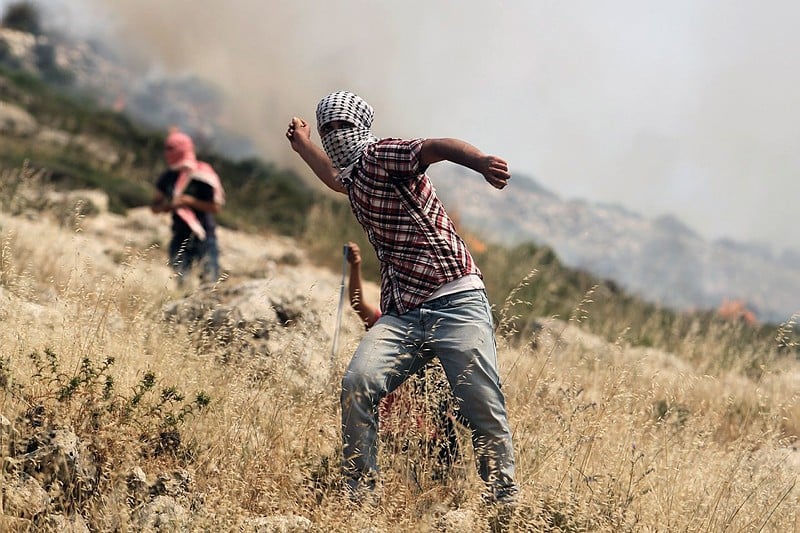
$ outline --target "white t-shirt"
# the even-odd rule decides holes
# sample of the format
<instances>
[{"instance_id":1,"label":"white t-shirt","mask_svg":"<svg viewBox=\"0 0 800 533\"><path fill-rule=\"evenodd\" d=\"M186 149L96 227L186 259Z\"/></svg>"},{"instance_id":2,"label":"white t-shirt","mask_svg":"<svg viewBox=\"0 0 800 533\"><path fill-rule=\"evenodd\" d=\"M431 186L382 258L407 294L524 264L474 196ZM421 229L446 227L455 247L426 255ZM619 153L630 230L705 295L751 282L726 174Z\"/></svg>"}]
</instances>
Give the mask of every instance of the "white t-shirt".
<instances>
[{"instance_id":1,"label":"white t-shirt","mask_svg":"<svg viewBox=\"0 0 800 533\"><path fill-rule=\"evenodd\" d=\"M445 284L438 289L429 297L424 301L430 301L443 296L469 290L484 289L485 286L481 278L476 274L470 274Z\"/></svg>"}]
</instances>

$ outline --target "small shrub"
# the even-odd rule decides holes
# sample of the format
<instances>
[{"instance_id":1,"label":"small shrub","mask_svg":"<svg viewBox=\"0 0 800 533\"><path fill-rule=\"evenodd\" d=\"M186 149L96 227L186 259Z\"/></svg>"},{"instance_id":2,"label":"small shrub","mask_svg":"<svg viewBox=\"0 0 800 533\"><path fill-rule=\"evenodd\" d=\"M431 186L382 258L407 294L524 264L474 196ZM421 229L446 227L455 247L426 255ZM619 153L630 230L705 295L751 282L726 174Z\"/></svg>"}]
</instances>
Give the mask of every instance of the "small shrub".
<instances>
[{"instance_id":1,"label":"small shrub","mask_svg":"<svg viewBox=\"0 0 800 533\"><path fill-rule=\"evenodd\" d=\"M116 360L111 356L98 361L83 357L77 370L72 372L64 369L58 356L50 347L43 350L30 352L29 358L36 370L32 377L39 386L31 390L21 385L11 388L12 383L22 384L25 380L14 380L7 367L0 360L0 387L30 405L38 406L46 418L71 418L77 431L96 440L103 437L109 440L99 447L117 447L127 441L127 445L139 449L141 456L176 451L181 441L180 430L187 417L198 414L211 403L210 397L202 390L189 400L176 386L157 387L159 380L154 372L146 372L128 394L119 393L111 370ZM169 435L173 446L164 447L165 435Z\"/></svg>"}]
</instances>

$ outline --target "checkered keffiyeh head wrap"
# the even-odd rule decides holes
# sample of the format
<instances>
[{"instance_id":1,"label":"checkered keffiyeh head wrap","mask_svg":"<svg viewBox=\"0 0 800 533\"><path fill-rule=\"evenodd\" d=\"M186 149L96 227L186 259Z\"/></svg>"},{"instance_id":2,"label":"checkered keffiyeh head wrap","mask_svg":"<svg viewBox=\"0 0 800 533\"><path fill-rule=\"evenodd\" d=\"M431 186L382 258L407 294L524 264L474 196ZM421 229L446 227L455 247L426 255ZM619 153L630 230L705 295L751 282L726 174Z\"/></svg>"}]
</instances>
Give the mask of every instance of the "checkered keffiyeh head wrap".
<instances>
[{"instance_id":1,"label":"checkered keffiyeh head wrap","mask_svg":"<svg viewBox=\"0 0 800 533\"><path fill-rule=\"evenodd\" d=\"M344 168L355 162L366 146L379 140L371 134L371 127L374 115L374 110L369 104L355 94L344 91L338 91L325 96L319 103L316 110L317 128L321 129L324 125L332 121L345 121L355 126L351 128L345 128L332 131L323 136L321 140L324 149L335 166L339 168Z\"/></svg>"}]
</instances>

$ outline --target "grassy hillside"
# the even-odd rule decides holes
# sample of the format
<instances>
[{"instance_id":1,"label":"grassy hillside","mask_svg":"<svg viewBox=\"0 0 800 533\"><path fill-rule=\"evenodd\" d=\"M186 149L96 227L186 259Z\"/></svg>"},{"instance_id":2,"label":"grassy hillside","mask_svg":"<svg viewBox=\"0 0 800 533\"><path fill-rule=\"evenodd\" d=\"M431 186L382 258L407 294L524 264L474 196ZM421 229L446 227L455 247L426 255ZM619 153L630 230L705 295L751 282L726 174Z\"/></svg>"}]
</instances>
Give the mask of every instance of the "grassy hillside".
<instances>
[{"instance_id":1,"label":"grassy hillside","mask_svg":"<svg viewBox=\"0 0 800 533\"><path fill-rule=\"evenodd\" d=\"M341 455L337 382L363 331L352 314L345 315L340 351L329 366L331 336L319 332L334 322L339 273L311 266L290 239L220 230L231 259L231 279L212 289L185 292L174 289L161 251L149 244L167 233L163 221L142 210L132 210L126 218L95 212L69 220L39 205L31 175L2 206L20 206L20 193L30 200L20 217L0 212L0 440L5 468L0 473L0 531L69 531L61 520L82 521L93 531L372 531L487 531L492 511L484 506L467 431L459 431L462 453L446 477L439 476L428 438L413 426L398 433L383 433L380 451L384 497L378 507L352 505L343 494L337 466ZM596 315L588 296L565 313L571 320L546 319L535 336L509 330L505 304L499 303L498 361L514 436L521 501L511 531L583 532L656 531L793 531L797 525L800 417L800 362L782 356L775 347L758 352L742 348L731 362L721 331L696 328L685 335L675 353L603 340L583 327L597 319L613 331L625 331L627 317ZM266 304L252 323L222 298L238 298L257 282L267 289L252 296L251 303L282 295L297 307L289 324L268 324ZM656 338L665 335L659 322L643 321L642 334ZM509 306L533 310L538 304L520 299L521 289L511 296ZM319 205L313 220L333 220ZM3 179L26 178L10 171ZM309 298L320 287L327 296Z\"/></svg>"},{"instance_id":2,"label":"grassy hillside","mask_svg":"<svg viewBox=\"0 0 800 533\"><path fill-rule=\"evenodd\" d=\"M139 130L125 118L59 94L29 78L6 74L0 81L1 100L25 107L41 125L68 133L69 143L58 148L28 136L3 136L0 190L0 411L0 531L70 531L87 524L91 531L486 531L493 511L483 506L467 430L459 431L463 452L446 476L437 476L428 436L414 429L381 437L383 499L377 507L353 505L341 492L338 380L363 331L351 314L345 317L340 352L331 358L329 329L335 315L342 242L353 239L367 245L346 204L308 190L295 175L260 161L234 162L206 153L225 180L230 200L219 235L232 278L212 288L183 292L175 289L158 243L166 237L165 221L134 207L148 202L151 180L161 167L161 134ZM513 430L521 501L511 531L767 531L776 533L797 530L800 418L798 339L792 328L757 327L721 321L709 314L675 314L631 298L612 284L562 267L550 250L527 245L509 249L481 242L463 228L487 281L498 321L498 362ZM48 186L104 188L121 217L84 209L55 210L45 191ZM267 304L252 322L230 305L256 283L263 288L248 303L283 297L280 314L293 319L266 322ZM105 143L121 156L116 162L98 160L91 147ZM375 261L367 254L366 275L377 278ZM326 297L308 297L321 286Z\"/></svg>"},{"instance_id":3,"label":"grassy hillside","mask_svg":"<svg viewBox=\"0 0 800 533\"><path fill-rule=\"evenodd\" d=\"M475 245L471 247L485 275L489 294L496 306L498 319L508 331L526 332L536 327L538 317L568 317L578 303L591 308L591 320L585 321L585 326L613 341L620 339L635 345L659 347L672 350L678 348L694 330L719 331L720 341L731 348L730 359L743 347L757 351L771 347L781 330L775 326L754 326L723 321L710 312L676 313L631 297L612 282L600 280L585 273L564 268L550 250L529 244L509 248L482 242L466 228L460 229ZM163 132L142 130L123 115L98 108L90 101L59 91L28 75L0 69L0 99L26 109L42 127L65 133L69 139L61 145L42 142L35 136L4 136L0 162L5 168L19 168L27 161L30 167L47 169L47 179L60 188L100 188L108 194L112 211L122 213L128 208L146 205L152 193L152 181L163 168L162 155ZM218 219L225 227L271 232L300 238L316 262L339 269L342 243L354 239L365 249L370 249L363 233L343 199L333 199L309 188L294 172L257 159L232 161L218 154L200 152L200 157L213 165L224 181L229 203ZM365 253L365 274L373 280L379 276L373 253ZM99 160L93 152L115 153L113 162ZM797 354L796 347L785 345L786 351Z\"/></svg>"}]
</instances>

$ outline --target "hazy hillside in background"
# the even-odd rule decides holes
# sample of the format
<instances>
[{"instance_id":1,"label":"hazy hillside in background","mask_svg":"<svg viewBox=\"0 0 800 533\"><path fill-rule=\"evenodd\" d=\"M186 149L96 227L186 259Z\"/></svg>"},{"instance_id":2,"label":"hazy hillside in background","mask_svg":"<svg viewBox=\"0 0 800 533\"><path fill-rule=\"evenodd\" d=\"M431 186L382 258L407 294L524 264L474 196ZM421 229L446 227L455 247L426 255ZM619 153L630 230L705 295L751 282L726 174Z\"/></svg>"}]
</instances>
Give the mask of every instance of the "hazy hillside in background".
<instances>
[{"instance_id":1,"label":"hazy hillside in background","mask_svg":"<svg viewBox=\"0 0 800 533\"><path fill-rule=\"evenodd\" d=\"M743 300L761 320L781 323L800 310L800 253L785 253L776 257L768 247L731 241L707 242L672 216L649 218L613 205L593 205L585 202L565 200L539 186L530 178L518 176L506 192L498 194L488 190L483 181L454 166L435 171L436 188L448 205L457 206L462 221L488 239L511 245L526 242L550 246L566 266L585 270L597 276L614 280L628 290L648 300L681 310L718 308L725 300Z\"/></svg>"},{"instance_id":2,"label":"hazy hillside in background","mask_svg":"<svg viewBox=\"0 0 800 533\"><path fill-rule=\"evenodd\" d=\"M776 258L768 247L731 241L706 242L673 217L650 218L615 206L563 200L520 173L506 192L491 191L478 177L459 174L454 167L436 168L433 174L437 188L450 209L459 213L461 222L490 241L511 245L528 242L551 247L564 264L616 282L622 287L651 302L682 310L715 309L726 300L742 300L762 321L783 322L800 309L800 252L785 252ZM71 91L77 90L98 102L101 107L123 112L145 126L158 128L178 123L195 136L201 146L233 158L252 154L253 146L232 128L218 122L219 97L211 84L187 75L178 79L162 76L136 77L99 42L77 42L64 35L35 35L8 29L0 29L0 63L36 75Z\"/></svg>"}]
</instances>

